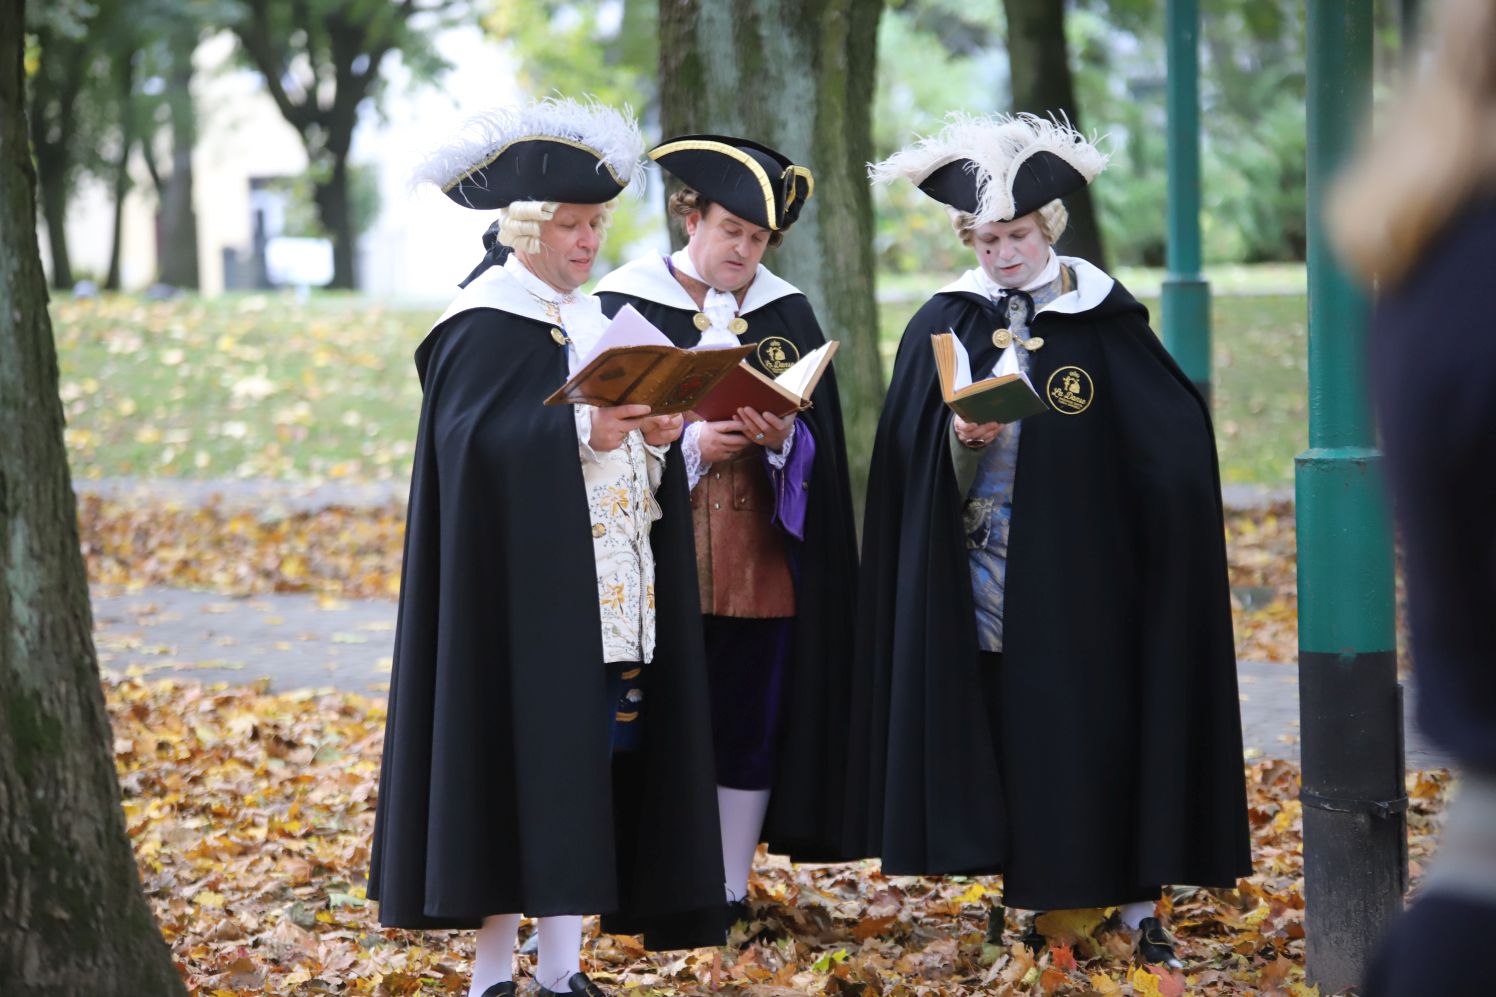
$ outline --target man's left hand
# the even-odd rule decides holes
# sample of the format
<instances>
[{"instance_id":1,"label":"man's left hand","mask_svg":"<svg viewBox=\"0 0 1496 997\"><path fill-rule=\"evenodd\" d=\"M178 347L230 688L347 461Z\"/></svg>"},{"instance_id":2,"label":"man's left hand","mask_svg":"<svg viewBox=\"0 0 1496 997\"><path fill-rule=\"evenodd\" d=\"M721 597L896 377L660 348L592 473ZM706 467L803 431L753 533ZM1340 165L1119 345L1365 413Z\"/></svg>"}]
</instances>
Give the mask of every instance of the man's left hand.
<instances>
[{"instance_id":1,"label":"man's left hand","mask_svg":"<svg viewBox=\"0 0 1496 997\"><path fill-rule=\"evenodd\" d=\"M776 452L780 451L793 430L796 414L791 414L783 419L768 412L761 412L745 407L737 409L737 418L743 427L743 431L752 442Z\"/></svg>"}]
</instances>

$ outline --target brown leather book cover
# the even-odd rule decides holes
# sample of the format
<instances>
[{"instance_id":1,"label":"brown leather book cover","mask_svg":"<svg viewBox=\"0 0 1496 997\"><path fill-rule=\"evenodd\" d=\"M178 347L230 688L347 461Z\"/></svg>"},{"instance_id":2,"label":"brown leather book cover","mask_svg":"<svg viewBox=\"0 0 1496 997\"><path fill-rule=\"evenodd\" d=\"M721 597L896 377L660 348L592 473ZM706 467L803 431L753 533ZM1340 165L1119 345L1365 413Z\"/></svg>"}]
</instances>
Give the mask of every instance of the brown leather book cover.
<instances>
[{"instance_id":1,"label":"brown leather book cover","mask_svg":"<svg viewBox=\"0 0 1496 997\"><path fill-rule=\"evenodd\" d=\"M631 404L647 404L657 414L675 414L690 410L753 349L752 345L690 351L676 346L633 307L625 305L609 324L576 373L545 401L544 405L581 404L609 407Z\"/></svg>"},{"instance_id":2,"label":"brown leather book cover","mask_svg":"<svg viewBox=\"0 0 1496 997\"><path fill-rule=\"evenodd\" d=\"M727 375L732 372L752 349L752 345L708 350L687 350L672 346L638 345L607 349L592 359L546 400L544 404L588 404L604 407L646 403L657 414L673 414L691 410Z\"/></svg>"}]
</instances>

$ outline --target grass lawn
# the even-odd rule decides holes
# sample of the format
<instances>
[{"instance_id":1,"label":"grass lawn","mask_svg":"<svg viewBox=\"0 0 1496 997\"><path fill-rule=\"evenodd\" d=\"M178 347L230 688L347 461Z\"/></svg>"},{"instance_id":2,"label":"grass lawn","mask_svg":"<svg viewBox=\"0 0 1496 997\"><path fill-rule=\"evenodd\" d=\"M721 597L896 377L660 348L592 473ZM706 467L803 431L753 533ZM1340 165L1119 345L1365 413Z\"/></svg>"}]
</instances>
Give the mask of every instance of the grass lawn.
<instances>
[{"instance_id":1,"label":"grass lawn","mask_svg":"<svg viewBox=\"0 0 1496 997\"><path fill-rule=\"evenodd\" d=\"M77 301L62 295L52 304L72 467L78 477L260 477L299 481L400 479L407 475L420 400L411 354L439 309L399 309L357 297L326 293L301 303L288 296L255 294L151 303L129 295ZM1214 298L1215 411L1224 480L1280 486L1292 483L1292 458L1306 447L1306 336L1303 294L1258 295ZM886 373L904 322L919 303L911 298L879 306ZM1158 300L1144 298L1156 320Z\"/></svg>"}]
</instances>

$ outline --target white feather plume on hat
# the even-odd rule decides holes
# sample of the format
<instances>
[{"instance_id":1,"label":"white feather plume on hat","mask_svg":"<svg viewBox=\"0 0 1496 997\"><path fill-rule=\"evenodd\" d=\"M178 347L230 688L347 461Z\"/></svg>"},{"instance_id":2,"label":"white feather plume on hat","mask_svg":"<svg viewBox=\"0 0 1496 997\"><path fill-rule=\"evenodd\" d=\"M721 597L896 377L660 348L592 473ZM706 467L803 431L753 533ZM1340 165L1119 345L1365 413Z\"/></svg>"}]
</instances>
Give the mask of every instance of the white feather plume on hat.
<instances>
[{"instance_id":1,"label":"white feather plume on hat","mask_svg":"<svg viewBox=\"0 0 1496 997\"><path fill-rule=\"evenodd\" d=\"M1100 139L1088 139L1064 118L1044 118L1030 113L979 115L952 112L940 132L916 142L878 163L869 164L869 179L876 184L884 184L903 177L918 185L942 166L966 159L966 169L977 174L978 207L976 223L1011 220L1014 213L1013 185L1018 170L1034 153L1049 152L1069 165L1088 183L1106 167L1108 156L1094 145Z\"/></svg>"},{"instance_id":2,"label":"white feather plume on hat","mask_svg":"<svg viewBox=\"0 0 1496 997\"><path fill-rule=\"evenodd\" d=\"M621 184L632 187L638 197L642 192L645 167L642 156L646 143L629 106L620 111L594 100L546 97L525 106L495 108L467 119L456 135L430 154L413 172L412 184L430 183L443 190L495 159L502 150L520 138L556 138L578 143L595 151Z\"/></svg>"}]
</instances>

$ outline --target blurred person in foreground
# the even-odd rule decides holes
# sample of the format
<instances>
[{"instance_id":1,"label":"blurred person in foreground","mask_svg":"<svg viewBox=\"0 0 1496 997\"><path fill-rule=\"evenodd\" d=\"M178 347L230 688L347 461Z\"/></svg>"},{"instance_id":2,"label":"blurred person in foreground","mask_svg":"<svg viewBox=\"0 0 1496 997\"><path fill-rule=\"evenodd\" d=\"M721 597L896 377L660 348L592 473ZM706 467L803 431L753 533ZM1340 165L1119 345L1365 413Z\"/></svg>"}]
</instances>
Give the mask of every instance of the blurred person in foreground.
<instances>
[{"instance_id":1,"label":"blurred person in foreground","mask_svg":"<svg viewBox=\"0 0 1496 997\"><path fill-rule=\"evenodd\" d=\"M864 527L849 811L864 820L867 852L881 857L885 875L1002 875L1004 904L1031 912L1115 906L1142 962L1181 965L1156 909L1163 887L1174 883L1230 887L1251 868L1219 476L1207 405L1152 333L1146 310L1121 284L1090 262L1054 252L1068 216L1061 200L1101 173L1106 157L1068 124L1025 114L979 118L955 115L945 129L871 168L875 182L906 178L945 207L975 266L935 293L908 322L874 443ZM1004 364L1025 372L1050 409L1009 424L965 422L942 402L930 337L949 330L964 344L975 379ZM1042 947L1043 918L1034 918L1021 940ZM988 933L996 941L1004 918L997 908Z\"/></svg>"},{"instance_id":2,"label":"blurred person in foreground","mask_svg":"<svg viewBox=\"0 0 1496 997\"><path fill-rule=\"evenodd\" d=\"M1370 331L1370 380L1404 560L1419 725L1463 770L1462 788L1450 806L1439 850L1411 908L1391 929L1366 977L1368 996L1490 993L1491 987L1476 959L1496 933L1496 575L1496 323L1489 295L1496 272L1496 1L1448 0L1435 11L1429 51L1411 88L1385 117L1385 126L1335 190L1329 214L1331 233L1346 262L1379 290Z\"/></svg>"},{"instance_id":3,"label":"blurred person in foreground","mask_svg":"<svg viewBox=\"0 0 1496 997\"><path fill-rule=\"evenodd\" d=\"M368 889L385 926L409 928L478 928L469 997L508 997L516 992L511 965L522 912L538 919L538 993L603 994L579 967L583 914L602 914L604 931L641 934L651 949L720 943L721 871L705 673L685 476L668 449L683 429L680 416L651 416L647 407L543 406L602 335L606 324L596 299L577 291L589 276L616 197L642 172L642 138L633 120L607 107L547 100L480 116L425 164L419 176L465 207L502 212L495 246L415 353L424 398L414 460L394 659Z\"/></svg>"},{"instance_id":4,"label":"blurred person in foreground","mask_svg":"<svg viewBox=\"0 0 1496 997\"><path fill-rule=\"evenodd\" d=\"M708 664L728 921L751 921L747 882L759 840L798 861L842 860L840 794L827 790L843 778L854 619L857 549L843 427L834 371L828 370L812 394L812 408L783 417L745 407L729 420L689 422L679 445L690 486ZM826 342L806 295L762 264L765 251L779 244L812 196L812 173L768 146L732 136L692 135L668 139L647 155L687 186L671 194L670 213L682 222L689 242L673 254L650 253L606 275L596 289L606 314L632 305L681 347L755 345L747 363L771 379Z\"/></svg>"}]
</instances>

